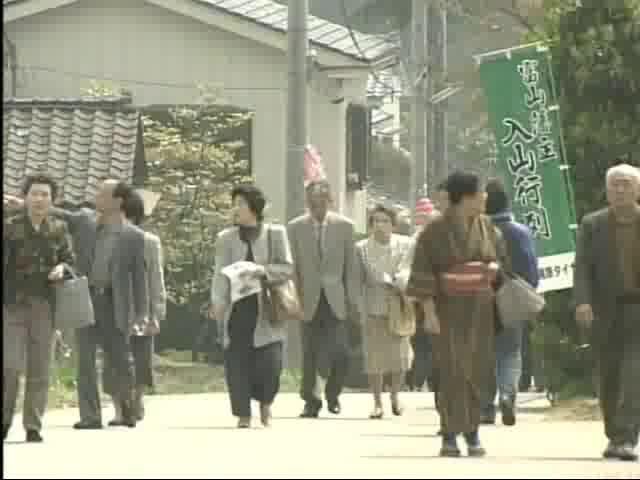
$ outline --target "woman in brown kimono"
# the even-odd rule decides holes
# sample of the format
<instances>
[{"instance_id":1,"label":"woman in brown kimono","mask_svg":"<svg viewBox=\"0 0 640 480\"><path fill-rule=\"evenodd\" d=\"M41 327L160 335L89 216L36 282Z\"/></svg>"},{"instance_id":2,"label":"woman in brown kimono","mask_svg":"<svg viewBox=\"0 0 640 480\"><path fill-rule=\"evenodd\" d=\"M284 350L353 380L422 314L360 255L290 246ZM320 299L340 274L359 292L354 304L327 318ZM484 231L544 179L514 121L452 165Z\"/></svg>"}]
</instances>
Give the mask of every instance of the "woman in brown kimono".
<instances>
[{"instance_id":1,"label":"woman in brown kimono","mask_svg":"<svg viewBox=\"0 0 640 480\"><path fill-rule=\"evenodd\" d=\"M434 335L434 351L440 373L439 411L441 416L443 443L440 456L460 456L457 440L459 433L464 435L470 456L484 456L485 451L481 444L478 432L484 388L493 372L494 355L493 346L495 327L494 291L499 265L505 261L503 240L488 218L483 215L486 197L479 178L473 174L457 172L449 177L447 184L451 207L427 227L418 238L407 294L422 302L425 310L425 329Z\"/></svg>"}]
</instances>

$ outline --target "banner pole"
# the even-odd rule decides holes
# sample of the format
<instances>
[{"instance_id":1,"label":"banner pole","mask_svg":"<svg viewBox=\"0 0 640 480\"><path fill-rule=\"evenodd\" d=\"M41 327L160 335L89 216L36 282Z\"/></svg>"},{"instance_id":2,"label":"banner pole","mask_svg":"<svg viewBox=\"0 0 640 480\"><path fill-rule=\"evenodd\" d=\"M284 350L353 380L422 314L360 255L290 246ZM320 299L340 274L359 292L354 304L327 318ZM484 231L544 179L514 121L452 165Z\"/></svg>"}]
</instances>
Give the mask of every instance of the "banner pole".
<instances>
[{"instance_id":1,"label":"banner pole","mask_svg":"<svg viewBox=\"0 0 640 480\"><path fill-rule=\"evenodd\" d=\"M558 124L560 148L561 152L562 160L561 170L563 171L572 218L572 223L568 226L576 236L578 227L576 210L575 197L570 166L568 160L564 138L562 121L562 117L559 104L560 98L557 91L552 61L552 56L550 51L545 55L549 74L550 84L550 88L555 99L557 107L556 112L556 120Z\"/></svg>"}]
</instances>

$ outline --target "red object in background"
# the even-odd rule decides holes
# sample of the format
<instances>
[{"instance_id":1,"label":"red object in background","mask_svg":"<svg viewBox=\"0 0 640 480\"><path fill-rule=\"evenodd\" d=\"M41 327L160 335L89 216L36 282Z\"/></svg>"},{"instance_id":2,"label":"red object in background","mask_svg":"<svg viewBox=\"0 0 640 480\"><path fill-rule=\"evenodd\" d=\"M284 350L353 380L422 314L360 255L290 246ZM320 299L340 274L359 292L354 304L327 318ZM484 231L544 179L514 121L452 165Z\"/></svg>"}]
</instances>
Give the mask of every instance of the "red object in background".
<instances>
[{"instance_id":1,"label":"red object in background","mask_svg":"<svg viewBox=\"0 0 640 480\"><path fill-rule=\"evenodd\" d=\"M425 217L433 213L435 209L433 204L431 200L425 197L418 200L416 204L415 215L415 219L416 225L423 225L425 221Z\"/></svg>"},{"instance_id":2,"label":"red object in background","mask_svg":"<svg viewBox=\"0 0 640 480\"><path fill-rule=\"evenodd\" d=\"M311 182L325 179L326 176L321 155L313 145L306 145L304 153L304 183L305 187Z\"/></svg>"}]
</instances>

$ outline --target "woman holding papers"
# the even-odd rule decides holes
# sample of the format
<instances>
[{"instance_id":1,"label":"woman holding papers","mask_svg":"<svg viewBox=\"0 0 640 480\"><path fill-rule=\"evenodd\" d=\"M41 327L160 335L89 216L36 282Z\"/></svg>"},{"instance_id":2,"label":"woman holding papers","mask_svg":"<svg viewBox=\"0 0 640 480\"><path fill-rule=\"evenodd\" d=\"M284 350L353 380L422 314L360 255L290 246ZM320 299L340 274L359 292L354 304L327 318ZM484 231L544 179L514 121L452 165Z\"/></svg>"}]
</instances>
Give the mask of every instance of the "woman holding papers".
<instances>
[{"instance_id":1,"label":"woman holding papers","mask_svg":"<svg viewBox=\"0 0 640 480\"><path fill-rule=\"evenodd\" d=\"M239 418L238 428L251 428L251 398L260 402L261 423L269 427L271 419L271 406L279 389L286 324L274 317L269 298L264 286L289 280L293 273L293 263L286 231L283 226L263 223L263 212L266 202L264 194L254 185L240 185L232 191L234 226L223 231L217 237L215 272L212 283L210 315L219 322L225 353L225 373L233 415Z\"/></svg>"}]
</instances>

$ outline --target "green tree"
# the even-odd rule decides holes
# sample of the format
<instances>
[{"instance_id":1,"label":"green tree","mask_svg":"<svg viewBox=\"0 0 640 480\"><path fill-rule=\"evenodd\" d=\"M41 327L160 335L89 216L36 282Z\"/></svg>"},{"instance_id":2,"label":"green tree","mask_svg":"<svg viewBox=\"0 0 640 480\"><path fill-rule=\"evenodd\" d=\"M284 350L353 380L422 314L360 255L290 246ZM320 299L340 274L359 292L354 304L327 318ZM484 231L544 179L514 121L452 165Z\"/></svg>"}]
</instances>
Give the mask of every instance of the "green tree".
<instances>
[{"instance_id":1,"label":"green tree","mask_svg":"<svg viewBox=\"0 0 640 480\"><path fill-rule=\"evenodd\" d=\"M231 190L235 184L251 181L247 160L237 157L245 139L229 140L228 131L249 121L249 115L235 113L218 104L220 92L212 86L199 86L201 96L192 106L177 106L166 111L143 116L145 150L148 172L144 188L162 195L146 227L161 237L164 251L166 286L169 299L174 305L186 307L193 317L199 316L207 302L215 256L215 240L219 231L230 224ZM105 84L94 81L84 93L90 96L107 96L120 95L126 92L116 85Z\"/></svg>"},{"instance_id":2,"label":"green tree","mask_svg":"<svg viewBox=\"0 0 640 480\"><path fill-rule=\"evenodd\" d=\"M145 145L149 174L145 185L147 189L163 194L149 223L149 229L160 235L165 250L166 278L169 298L177 305L189 305L195 308L201 308L208 297L215 254L215 239L220 230L230 224L231 197L230 192L234 185L252 180L248 175L248 161L236 158L235 154L242 145L241 139L231 142L221 142L222 133L247 121L248 115L226 112L215 103L216 95L210 95L194 107L177 107L171 110L169 118L164 121L145 117Z\"/></svg>"},{"instance_id":3,"label":"green tree","mask_svg":"<svg viewBox=\"0 0 640 480\"><path fill-rule=\"evenodd\" d=\"M545 5L547 13L544 28L537 36L551 41L556 81L561 97L561 109L568 160L573 169L576 182L576 202L579 216L604 205L604 177L606 169L620 160L639 162L640 129L640 0L624 0L604 2L582 0L583 7L576 7L575 0L546 0Z\"/></svg>"}]
</instances>

